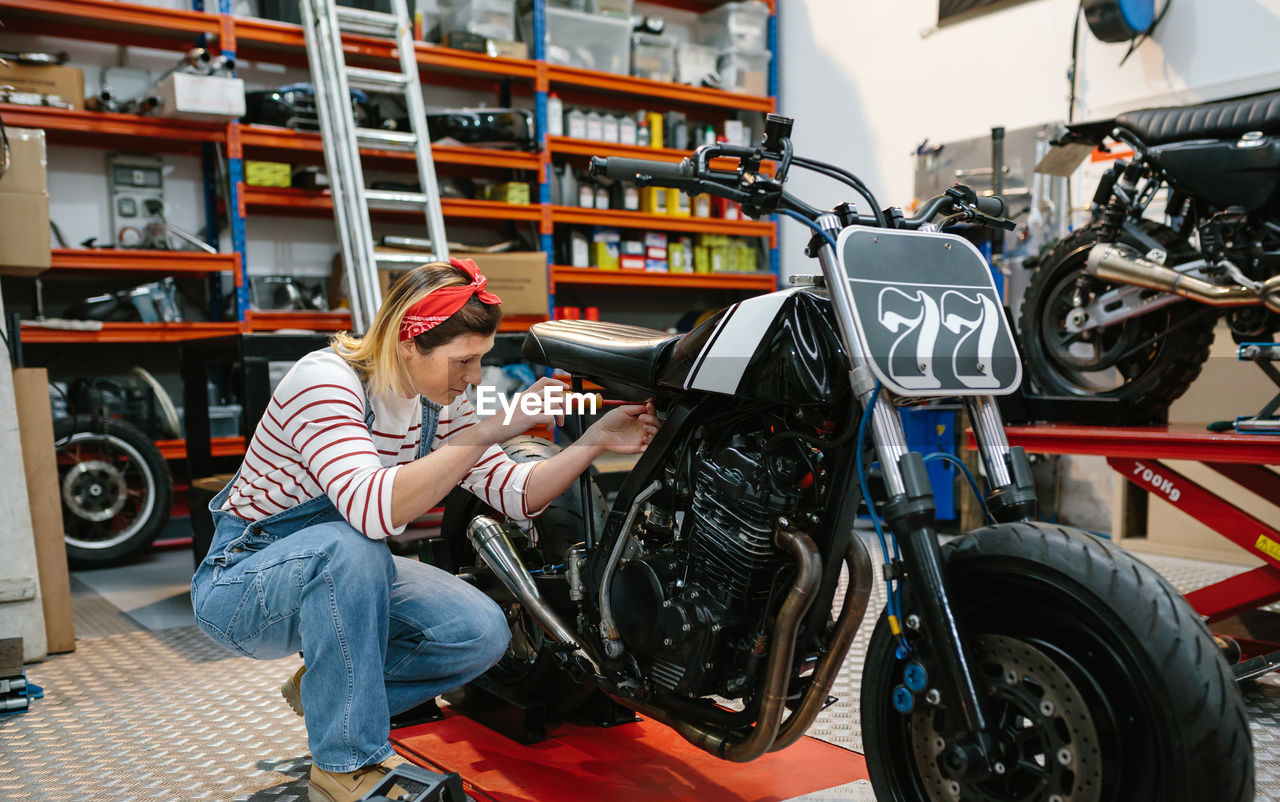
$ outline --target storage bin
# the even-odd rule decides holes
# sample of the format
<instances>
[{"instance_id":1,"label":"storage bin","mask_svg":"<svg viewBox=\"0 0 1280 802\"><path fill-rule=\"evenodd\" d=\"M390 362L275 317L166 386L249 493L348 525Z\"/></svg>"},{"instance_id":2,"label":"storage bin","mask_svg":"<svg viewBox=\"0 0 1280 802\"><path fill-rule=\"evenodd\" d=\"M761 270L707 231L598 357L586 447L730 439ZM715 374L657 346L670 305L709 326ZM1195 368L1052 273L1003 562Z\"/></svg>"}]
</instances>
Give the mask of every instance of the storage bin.
<instances>
[{"instance_id":1,"label":"storage bin","mask_svg":"<svg viewBox=\"0 0 1280 802\"><path fill-rule=\"evenodd\" d=\"M702 87L705 77L716 73L720 51L714 47L692 43L682 42L677 45L675 53L676 65L676 79L678 83Z\"/></svg>"},{"instance_id":2,"label":"storage bin","mask_svg":"<svg viewBox=\"0 0 1280 802\"><path fill-rule=\"evenodd\" d=\"M731 49L761 51L768 49L767 32L769 13L768 6L758 0L748 0L744 2L729 2L700 16L698 22L698 36L701 43L723 49Z\"/></svg>"},{"instance_id":3,"label":"storage bin","mask_svg":"<svg viewBox=\"0 0 1280 802\"><path fill-rule=\"evenodd\" d=\"M666 82L673 82L675 75L675 43L667 38L644 33L633 33L631 37L631 74L637 77Z\"/></svg>"},{"instance_id":4,"label":"storage bin","mask_svg":"<svg viewBox=\"0 0 1280 802\"><path fill-rule=\"evenodd\" d=\"M488 38L509 41L515 40L515 0L439 0L441 33L465 32Z\"/></svg>"},{"instance_id":5,"label":"storage bin","mask_svg":"<svg viewBox=\"0 0 1280 802\"><path fill-rule=\"evenodd\" d=\"M619 17L629 21L632 13L633 0L587 0L588 9L597 14Z\"/></svg>"},{"instance_id":6,"label":"storage bin","mask_svg":"<svg viewBox=\"0 0 1280 802\"><path fill-rule=\"evenodd\" d=\"M552 64L624 75L630 75L630 36L632 28L629 20L556 8L545 8L547 39L547 61ZM522 37L533 49L532 14L524 14L520 19Z\"/></svg>"},{"instance_id":7,"label":"storage bin","mask_svg":"<svg viewBox=\"0 0 1280 802\"><path fill-rule=\"evenodd\" d=\"M770 51L732 50L724 50L718 60L718 70L722 79L722 88L731 91L755 95L766 95L768 90L768 71L771 55Z\"/></svg>"},{"instance_id":8,"label":"storage bin","mask_svg":"<svg viewBox=\"0 0 1280 802\"><path fill-rule=\"evenodd\" d=\"M210 405L209 410L210 437L216 438L221 437L234 437L240 434L242 406L238 404L228 404L224 405Z\"/></svg>"}]
</instances>

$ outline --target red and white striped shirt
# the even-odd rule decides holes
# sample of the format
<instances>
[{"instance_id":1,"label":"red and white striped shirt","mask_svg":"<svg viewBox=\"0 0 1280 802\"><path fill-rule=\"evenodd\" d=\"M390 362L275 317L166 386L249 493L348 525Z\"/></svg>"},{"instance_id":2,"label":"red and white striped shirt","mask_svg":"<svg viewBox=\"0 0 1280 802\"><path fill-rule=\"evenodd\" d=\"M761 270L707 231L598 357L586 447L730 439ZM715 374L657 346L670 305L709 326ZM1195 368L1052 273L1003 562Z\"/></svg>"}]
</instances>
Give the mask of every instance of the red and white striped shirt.
<instances>
[{"instance_id":1,"label":"red and white striped shirt","mask_svg":"<svg viewBox=\"0 0 1280 802\"><path fill-rule=\"evenodd\" d=\"M405 527L391 525L392 482L399 467L415 459L421 434L422 415L420 397L404 398L393 392L370 399L374 415L372 430L365 424L365 394L356 372L340 357L328 348L303 356L281 380L248 446L241 469L223 508L249 521L262 520L325 493L350 525L372 539L401 533ZM523 523L532 517L526 503L526 485L535 463L515 463L497 445L491 446L459 484L508 517ZM433 450L478 422L470 401L463 397L441 410Z\"/></svg>"}]
</instances>

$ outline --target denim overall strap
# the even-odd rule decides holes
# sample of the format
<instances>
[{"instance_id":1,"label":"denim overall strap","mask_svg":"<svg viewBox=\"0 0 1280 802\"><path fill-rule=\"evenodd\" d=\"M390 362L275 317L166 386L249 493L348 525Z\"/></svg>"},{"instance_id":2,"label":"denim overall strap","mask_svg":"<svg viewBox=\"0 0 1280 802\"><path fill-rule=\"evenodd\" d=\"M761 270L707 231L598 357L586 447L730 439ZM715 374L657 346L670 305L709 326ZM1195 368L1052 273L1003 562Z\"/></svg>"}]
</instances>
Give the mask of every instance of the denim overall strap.
<instances>
[{"instance_id":1,"label":"denim overall strap","mask_svg":"<svg viewBox=\"0 0 1280 802\"><path fill-rule=\"evenodd\" d=\"M430 452L434 442L439 421L440 406L425 398L420 397L422 410L421 435L416 457L421 458Z\"/></svg>"}]
</instances>

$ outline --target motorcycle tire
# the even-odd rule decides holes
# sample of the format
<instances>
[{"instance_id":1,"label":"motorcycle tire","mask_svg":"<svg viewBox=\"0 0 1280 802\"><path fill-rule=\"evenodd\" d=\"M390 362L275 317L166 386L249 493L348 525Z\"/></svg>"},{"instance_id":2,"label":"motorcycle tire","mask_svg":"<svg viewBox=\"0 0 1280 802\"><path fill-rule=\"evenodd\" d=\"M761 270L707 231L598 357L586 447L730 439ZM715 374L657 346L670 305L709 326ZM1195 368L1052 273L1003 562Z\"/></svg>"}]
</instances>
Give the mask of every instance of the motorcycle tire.
<instances>
[{"instance_id":1,"label":"motorcycle tire","mask_svg":"<svg viewBox=\"0 0 1280 802\"><path fill-rule=\"evenodd\" d=\"M1059 242L1037 266L1026 289L1019 319L1019 337L1031 380L1043 395L1118 398L1125 404L1128 422L1135 424L1160 421L1169 404L1188 389L1208 357L1217 315L1205 311L1209 307L1190 301L1180 302L1093 332L1070 343L1062 328L1080 277L1084 275L1089 250L1100 241L1100 228L1092 226L1078 230ZM1177 250L1180 240L1175 232L1150 220L1141 222L1144 231L1165 246L1168 253ZM1093 297L1118 286L1086 276L1083 286ZM1171 332L1131 357L1124 358L1128 352L1163 331ZM1122 234L1119 242L1141 249L1145 247L1130 235Z\"/></svg>"},{"instance_id":2,"label":"motorcycle tire","mask_svg":"<svg viewBox=\"0 0 1280 802\"><path fill-rule=\"evenodd\" d=\"M57 419L54 424L55 446L68 563L81 569L119 564L149 546L168 523L174 494L171 476L165 457L144 433L125 422L82 415Z\"/></svg>"},{"instance_id":3,"label":"motorcycle tire","mask_svg":"<svg viewBox=\"0 0 1280 802\"><path fill-rule=\"evenodd\" d=\"M1007 771L983 782L955 782L943 775L937 757L944 743L946 701L927 691L915 696L911 713L899 713L892 698L907 681L903 669L912 661L896 659L897 641L883 615L872 636L863 673L861 716L868 768L877 799L883 802L954 802L958 800L1070 800L1074 802L1129 802L1133 800L1243 802L1254 798L1254 757L1244 704L1228 668L1205 625L1171 585L1139 560L1083 532L1047 524L993 524L943 546L944 567L960 625L972 653L974 672ZM911 610L909 579L904 591L904 612Z\"/></svg>"},{"instance_id":4,"label":"motorcycle tire","mask_svg":"<svg viewBox=\"0 0 1280 802\"><path fill-rule=\"evenodd\" d=\"M514 601L503 587L491 595L503 608L512 627L512 640L504 657L483 676L486 682L498 685L515 698L539 698L548 703L551 710L560 715L567 714L587 699L594 688L576 682L560 668L551 643L539 625ZM585 531L579 482L575 481L563 494L555 499L533 522L538 536L537 549L546 565L562 563L569 547L585 540ZM504 517L468 491L457 489L446 499L441 528L457 572L474 576L482 562L465 535L467 527L476 516L483 515L500 520ZM501 443L505 452L514 462L523 463L544 460L560 452L560 447L542 438L525 435ZM603 532L607 509L605 498L593 479L590 483L597 536ZM526 567L535 568L526 559Z\"/></svg>"}]
</instances>

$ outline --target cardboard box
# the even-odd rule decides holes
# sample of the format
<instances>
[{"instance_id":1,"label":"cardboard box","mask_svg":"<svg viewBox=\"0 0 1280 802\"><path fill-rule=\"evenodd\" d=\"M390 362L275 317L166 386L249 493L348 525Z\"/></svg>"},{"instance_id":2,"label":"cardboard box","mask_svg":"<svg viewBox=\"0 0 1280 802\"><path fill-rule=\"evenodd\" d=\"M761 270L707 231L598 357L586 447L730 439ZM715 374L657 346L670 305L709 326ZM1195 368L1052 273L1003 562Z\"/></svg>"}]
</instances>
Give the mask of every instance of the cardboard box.
<instances>
[{"instance_id":1,"label":"cardboard box","mask_svg":"<svg viewBox=\"0 0 1280 802\"><path fill-rule=\"evenodd\" d=\"M0 175L0 193L42 193L47 191L47 157L44 131L40 129L28 129L8 127L6 133L10 149L10 163L8 169Z\"/></svg>"},{"instance_id":2,"label":"cardboard box","mask_svg":"<svg viewBox=\"0 0 1280 802\"><path fill-rule=\"evenodd\" d=\"M0 85L10 85L20 92L30 92L45 95L54 95L70 104L75 109L84 109L85 94L83 72L80 68L56 65L29 65L10 62L0 62Z\"/></svg>"},{"instance_id":3,"label":"cardboard box","mask_svg":"<svg viewBox=\"0 0 1280 802\"><path fill-rule=\"evenodd\" d=\"M243 116L246 112L244 83L242 79L217 76L207 76L184 73L173 73L156 86L156 95L162 100L158 112L160 116L198 120L223 121Z\"/></svg>"},{"instance_id":4,"label":"cardboard box","mask_svg":"<svg viewBox=\"0 0 1280 802\"><path fill-rule=\"evenodd\" d=\"M22 454L31 514L48 650L50 654L75 651L75 635L63 525L61 499L48 386L47 371L43 368L25 368L13 370L13 382Z\"/></svg>"},{"instance_id":5,"label":"cardboard box","mask_svg":"<svg viewBox=\"0 0 1280 802\"><path fill-rule=\"evenodd\" d=\"M49 198L46 192L28 192L22 193L0 192L0 275L32 276L47 270L51 264Z\"/></svg>"},{"instance_id":6,"label":"cardboard box","mask_svg":"<svg viewBox=\"0 0 1280 802\"><path fill-rule=\"evenodd\" d=\"M494 254L470 254L454 253L460 258L472 258L488 280L487 288L501 298L503 315L529 315L546 316L549 308L549 286L546 254L542 252L518 252ZM402 271L379 269L379 276L384 296Z\"/></svg>"}]
</instances>

